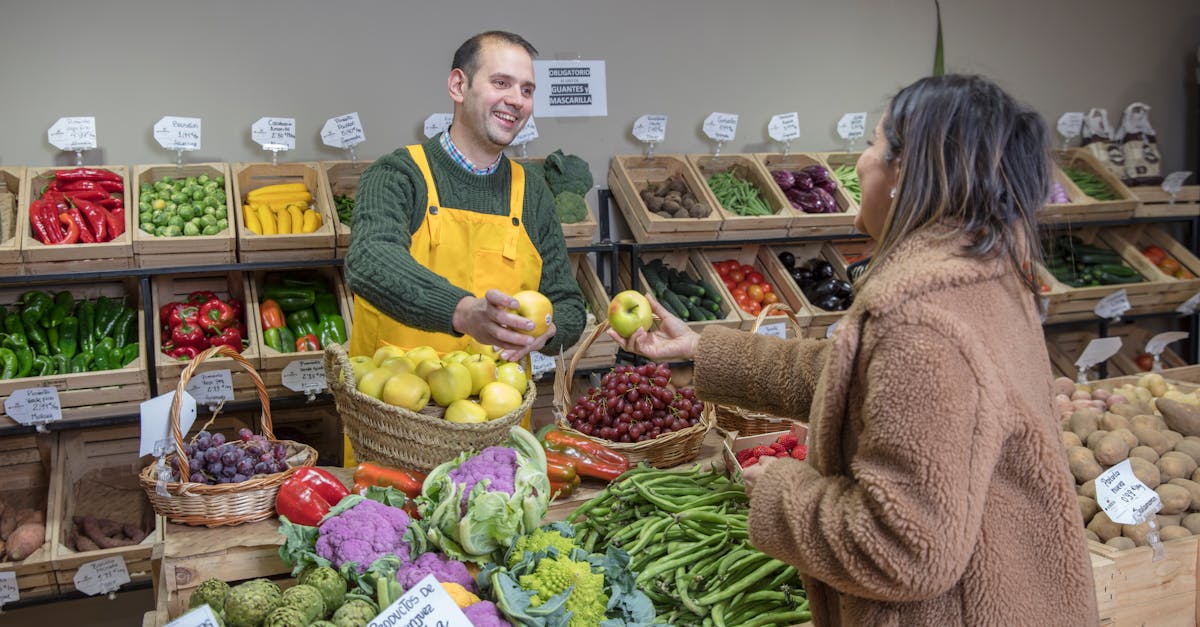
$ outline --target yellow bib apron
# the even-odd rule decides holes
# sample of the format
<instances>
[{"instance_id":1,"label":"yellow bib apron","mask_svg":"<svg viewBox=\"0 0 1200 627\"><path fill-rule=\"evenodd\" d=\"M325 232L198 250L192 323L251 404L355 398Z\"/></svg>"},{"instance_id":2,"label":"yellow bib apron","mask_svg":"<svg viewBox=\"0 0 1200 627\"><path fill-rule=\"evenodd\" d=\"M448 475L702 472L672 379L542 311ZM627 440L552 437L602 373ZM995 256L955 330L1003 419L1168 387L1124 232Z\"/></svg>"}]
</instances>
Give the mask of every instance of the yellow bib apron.
<instances>
[{"instance_id":1,"label":"yellow bib apron","mask_svg":"<svg viewBox=\"0 0 1200 627\"><path fill-rule=\"evenodd\" d=\"M488 289L497 289L510 295L522 290L536 290L540 286L542 259L522 223L525 180L523 168L511 160L510 215L494 215L441 206L435 184L423 146L411 145L406 148L425 179L428 205L421 226L412 236L409 252L418 263L481 299ZM364 299L355 294L353 321L349 355L372 355L383 345L393 345L407 350L424 345L430 345L441 354L466 348L471 338L465 335L458 337L443 333L425 331L407 326L385 315ZM347 465L354 463L348 442L345 448Z\"/></svg>"}]
</instances>

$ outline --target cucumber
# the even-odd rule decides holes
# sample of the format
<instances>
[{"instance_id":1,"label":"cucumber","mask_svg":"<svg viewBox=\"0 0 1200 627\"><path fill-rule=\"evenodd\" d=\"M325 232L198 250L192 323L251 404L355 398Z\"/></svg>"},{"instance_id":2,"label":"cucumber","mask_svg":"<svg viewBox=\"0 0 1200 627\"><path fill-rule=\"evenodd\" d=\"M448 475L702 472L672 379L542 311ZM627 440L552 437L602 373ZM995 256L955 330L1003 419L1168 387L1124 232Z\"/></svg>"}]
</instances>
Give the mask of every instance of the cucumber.
<instances>
[{"instance_id":1,"label":"cucumber","mask_svg":"<svg viewBox=\"0 0 1200 627\"><path fill-rule=\"evenodd\" d=\"M673 287L675 292L683 296L704 297L707 293L705 289L696 283L686 282L681 281Z\"/></svg>"},{"instance_id":2,"label":"cucumber","mask_svg":"<svg viewBox=\"0 0 1200 627\"><path fill-rule=\"evenodd\" d=\"M702 279L695 281L705 292L704 296L714 302L719 304L722 300L720 293L708 283Z\"/></svg>"},{"instance_id":3,"label":"cucumber","mask_svg":"<svg viewBox=\"0 0 1200 627\"><path fill-rule=\"evenodd\" d=\"M667 289L664 293L660 301L666 306L671 313L681 318L686 320L688 316L688 309L685 303L686 301L672 291Z\"/></svg>"},{"instance_id":4,"label":"cucumber","mask_svg":"<svg viewBox=\"0 0 1200 627\"><path fill-rule=\"evenodd\" d=\"M713 300L706 296L700 300L698 304L701 308L706 309L710 311L715 313L720 311L720 306L719 302Z\"/></svg>"},{"instance_id":5,"label":"cucumber","mask_svg":"<svg viewBox=\"0 0 1200 627\"><path fill-rule=\"evenodd\" d=\"M1106 273L1115 276L1129 278L1139 276L1134 270L1123 264L1098 264L1093 269L1094 272Z\"/></svg>"}]
</instances>

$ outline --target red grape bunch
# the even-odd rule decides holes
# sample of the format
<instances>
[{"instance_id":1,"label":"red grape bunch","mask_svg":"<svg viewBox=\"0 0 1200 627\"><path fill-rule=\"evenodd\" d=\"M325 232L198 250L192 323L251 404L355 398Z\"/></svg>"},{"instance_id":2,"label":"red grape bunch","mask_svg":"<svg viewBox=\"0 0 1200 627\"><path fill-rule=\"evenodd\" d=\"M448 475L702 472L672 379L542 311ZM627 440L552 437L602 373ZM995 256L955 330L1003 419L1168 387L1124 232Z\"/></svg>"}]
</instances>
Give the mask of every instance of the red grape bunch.
<instances>
[{"instance_id":1,"label":"red grape bunch","mask_svg":"<svg viewBox=\"0 0 1200 627\"><path fill-rule=\"evenodd\" d=\"M697 400L691 387L676 389L671 383L671 370L666 364L648 363L641 366L619 365L602 378L600 388L590 388L585 396L580 396L566 417L572 428L584 434L615 442L639 442L695 425L700 418L704 404Z\"/></svg>"},{"instance_id":2,"label":"red grape bunch","mask_svg":"<svg viewBox=\"0 0 1200 627\"><path fill-rule=\"evenodd\" d=\"M286 445L279 443L273 444L261 435L256 435L246 428L241 428L238 434L241 442L228 442L222 433L211 434L206 431L199 432L192 442L185 444L184 451L188 459L191 482L211 485L227 483L240 483L255 475L278 473L288 469ZM171 457L172 481L180 481L179 459Z\"/></svg>"}]
</instances>

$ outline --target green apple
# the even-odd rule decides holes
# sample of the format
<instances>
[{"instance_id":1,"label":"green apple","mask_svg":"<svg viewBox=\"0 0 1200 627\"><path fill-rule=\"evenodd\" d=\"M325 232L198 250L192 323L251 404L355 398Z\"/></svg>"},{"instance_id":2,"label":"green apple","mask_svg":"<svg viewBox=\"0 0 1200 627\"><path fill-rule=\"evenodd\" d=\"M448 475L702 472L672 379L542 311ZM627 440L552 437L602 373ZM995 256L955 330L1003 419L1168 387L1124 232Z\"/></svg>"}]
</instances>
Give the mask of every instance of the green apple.
<instances>
[{"instance_id":1,"label":"green apple","mask_svg":"<svg viewBox=\"0 0 1200 627\"><path fill-rule=\"evenodd\" d=\"M449 363L451 362L460 363L471 355L463 350L455 350L457 351L452 351L442 356L442 361Z\"/></svg>"},{"instance_id":2,"label":"green apple","mask_svg":"<svg viewBox=\"0 0 1200 627\"><path fill-rule=\"evenodd\" d=\"M431 393L430 388L426 382L413 374L407 373L402 373L391 376L383 387L381 400L386 403L397 406L403 407L412 411L419 411L428 404Z\"/></svg>"},{"instance_id":3,"label":"green apple","mask_svg":"<svg viewBox=\"0 0 1200 627\"><path fill-rule=\"evenodd\" d=\"M457 400L465 399L471 395L472 376L464 365L451 362L429 373L427 380L434 402L441 407L446 407Z\"/></svg>"},{"instance_id":4,"label":"green apple","mask_svg":"<svg viewBox=\"0 0 1200 627\"><path fill-rule=\"evenodd\" d=\"M360 381L367 372L376 369L377 366L372 357L363 355L358 355L349 358L354 376L355 381Z\"/></svg>"},{"instance_id":5,"label":"green apple","mask_svg":"<svg viewBox=\"0 0 1200 627\"><path fill-rule=\"evenodd\" d=\"M432 358L417 363L414 374L425 380L428 380L429 374L435 370L442 368L445 364L440 359Z\"/></svg>"},{"instance_id":6,"label":"green apple","mask_svg":"<svg viewBox=\"0 0 1200 627\"><path fill-rule=\"evenodd\" d=\"M387 368L397 374L404 373L413 373L417 366L406 356L400 355L386 359L378 366L381 368Z\"/></svg>"},{"instance_id":7,"label":"green apple","mask_svg":"<svg viewBox=\"0 0 1200 627\"><path fill-rule=\"evenodd\" d=\"M518 301L518 306L514 311L519 315L534 322L533 330L516 329L518 332L535 337L539 337L546 333L553 314L553 306L549 299L537 291L525 290L515 293L512 297Z\"/></svg>"},{"instance_id":8,"label":"green apple","mask_svg":"<svg viewBox=\"0 0 1200 627\"><path fill-rule=\"evenodd\" d=\"M476 402L468 399L461 399L453 402L446 409L444 416L445 420L456 423L482 423L488 420L486 411Z\"/></svg>"},{"instance_id":9,"label":"green apple","mask_svg":"<svg viewBox=\"0 0 1200 627\"><path fill-rule=\"evenodd\" d=\"M612 298L608 311L608 320L611 327L623 338L628 338L639 328L649 330L653 323L651 304L645 296L634 290L624 290Z\"/></svg>"},{"instance_id":10,"label":"green apple","mask_svg":"<svg viewBox=\"0 0 1200 627\"><path fill-rule=\"evenodd\" d=\"M377 399L381 398L383 389L386 383L394 374L391 370L376 368L364 374L362 378L358 379L357 390L362 393Z\"/></svg>"},{"instance_id":11,"label":"green apple","mask_svg":"<svg viewBox=\"0 0 1200 627\"><path fill-rule=\"evenodd\" d=\"M406 351L399 347L392 345L384 345L376 350L373 357L374 364L378 366L385 360L392 357L405 355Z\"/></svg>"},{"instance_id":12,"label":"green apple","mask_svg":"<svg viewBox=\"0 0 1200 627\"><path fill-rule=\"evenodd\" d=\"M471 394L476 395L485 384L497 380L498 376L498 370L495 361L488 357L483 355L475 355L470 357L462 363L470 373L471 379Z\"/></svg>"},{"instance_id":13,"label":"green apple","mask_svg":"<svg viewBox=\"0 0 1200 627\"><path fill-rule=\"evenodd\" d=\"M507 384L496 381L485 385L479 392L480 403L487 415L488 420L494 420L510 413L519 407L523 400L522 395L513 387Z\"/></svg>"},{"instance_id":14,"label":"green apple","mask_svg":"<svg viewBox=\"0 0 1200 627\"><path fill-rule=\"evenodd\" d=\"M528 384L528 378L522 365L516 362L506 362L497 367L498 373L497 380L507 384L518 390L520 394L524 395Z\"/></svg>"},{"instance_id":15,"label":"green apple","mask_svg":"<svg viewBox=\"0 0 1200 627\"><path fill-rule=\"evenodd\" d=\"M491 345L486 345L472 338L468 344L467 351L470 354L476 354L488 356L494 360L500 359L500 353Z\"/></svg>"},{"instance_id":16,"label":"green apple","mask_svg":"<svg viewBox=\"0 0 1200 627\"><path fill-rule=\"evenodd\" d=\"M418 364L429 359L439 359L439 356L437 352L433 347L426 345L416 347L408 351L406 356L413 361L414 364Z\"/></svg>"}]
</instances>

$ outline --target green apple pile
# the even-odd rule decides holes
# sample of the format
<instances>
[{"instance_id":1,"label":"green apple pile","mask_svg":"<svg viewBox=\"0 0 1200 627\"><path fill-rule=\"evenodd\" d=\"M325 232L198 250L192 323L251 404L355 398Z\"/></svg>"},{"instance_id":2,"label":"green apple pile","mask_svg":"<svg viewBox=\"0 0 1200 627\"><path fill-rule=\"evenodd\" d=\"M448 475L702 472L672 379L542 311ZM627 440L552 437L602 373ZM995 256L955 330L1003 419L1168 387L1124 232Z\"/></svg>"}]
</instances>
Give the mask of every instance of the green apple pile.
<instances>
[{"instance_id":1,"label":"green apple pile","mask_svg":"<svg viewBox=\"0 0 1200 627\"><path fill-rule=\"evenodd\" d=\"M492 348L472 341L467 350L458 350L441 355L431 346L420 346L407 350L391 345L382 346L371 356L362 355L350 357L358 391L388 404L419 412L431 402L445 409L444 417L447 421L459 423L481 423L508 415L522 404L527 385L526 373L519 363L503 361Z\"/></svg>"}]
</instances>

